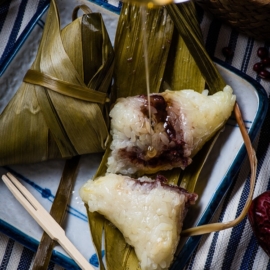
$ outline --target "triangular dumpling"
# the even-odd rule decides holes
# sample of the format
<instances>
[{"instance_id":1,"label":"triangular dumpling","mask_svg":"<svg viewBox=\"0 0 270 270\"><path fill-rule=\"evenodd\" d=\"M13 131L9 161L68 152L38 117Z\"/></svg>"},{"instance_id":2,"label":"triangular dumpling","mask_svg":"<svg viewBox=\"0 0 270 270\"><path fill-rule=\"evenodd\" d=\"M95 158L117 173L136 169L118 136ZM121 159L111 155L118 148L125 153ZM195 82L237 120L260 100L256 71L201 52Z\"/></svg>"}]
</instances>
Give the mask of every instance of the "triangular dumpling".
<instances>
[{"instance_id":1,"label":"triangular dumpling","mask_svg":"<svg viewBox=\"0 0 270 270\"><path fill-rule=\"evenodd\" d=\"M234 106L236 98L232 93L232 89L227 85L224 90L208 96L191 90L173 91L167 91L157 94L151 94L150 98L151 110L151 124L149 119L148 102L146 96L139 96L123 98L119 98L110 113L111 119L111 131L112 139L111 148L112 152L108 160L108 172L126 174L130 175L135 173L144 174L150 174L162 170L167 170L176 167L184 168L191 163L192 158L211 137L222 127L224 123L230 116ZM149 147L153 148L149 152Z\"/></svg>"},{"instance_id":2,"label":"triangular dumpling","mask_svg":"<svg viewBox=\"0 0 270 270\"><path fill-rule=\"evenodd\" d=\"M72 156L104 151L108 134L108 126L105 120L108 116L105 109L105 103L112 76L110 68L113 64L114 54L112 45L100 14L96 13L91 13L78 18L61 30L56 2L52 0L50 6L38 52L35 60L25 77L19 89L1 114L0 119L1 138L0 143L0 165L38 162L55 158L68 158ZM103 97L104 102L99 104L82 98L82 93L87 97L95 95ZM94 53L94 61L89 57L90 53L83 47L85 38L88 50L96 45L98 53ZM84 61L88 56L89 61Z\"/></svg>"},{"instance_id":3,"label":"triangular dumpling","mask_svg":"<svg viewBox=\"0 0 270 270\"><path fill-rule=\"evenodd\" d=\"M122 233L127 243L134 247L137 256L141 264L142 270L151 269L167 269L171 263L179 240L183 222L187 209L188 205L193 204L197 198L197 194L191 194L184 190L176 186L170 186L166 184L167 179L160 175L154 180L147 177L143 177L138 180L125 176L113 174L109 174L94 181L90 180L81 188L80 194L84 202L88 203L89 211L94 212L96 211L103 215L117 227Z\"/></svg>"}]
</instances>

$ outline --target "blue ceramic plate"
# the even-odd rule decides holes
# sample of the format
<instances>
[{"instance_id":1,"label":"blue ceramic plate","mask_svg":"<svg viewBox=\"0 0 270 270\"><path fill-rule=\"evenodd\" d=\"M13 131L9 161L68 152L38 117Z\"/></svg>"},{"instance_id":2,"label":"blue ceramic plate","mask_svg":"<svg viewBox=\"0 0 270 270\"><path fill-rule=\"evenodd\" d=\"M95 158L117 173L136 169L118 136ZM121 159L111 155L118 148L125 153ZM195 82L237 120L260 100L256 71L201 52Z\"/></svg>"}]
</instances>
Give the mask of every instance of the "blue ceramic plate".
<instances>
[{"instance_id":1,"label":"blue ceramic plate","mask_svg":"<svg viewBox=\"0 0 270 270\"><path fill-rule=\"evenodd\" d=\"M219 137L213 149L203 170L195 191L200 195L198 202L189 212L184 225L188 227L209 222L221 199L227 191L240 167L245 155L245 151L241 134L234 118L231 117ZM93 266L98 266L95 250L91 240L85 207L80 198L78 192L79 188L94 174L101 159L101 155L86 155L81 158L77 179L69 207L65 226L66 234L83 255L88 259ZM217 66L227 83L233 87L244 118L245 123L251 138L254 139L263 121L267 108L267 97L265 91L256 81L216 60ZM0 168L0 174L10 171L17 177L45 208L49 210L55 195L64 165L64 160L59 160L27 165L19 165ZM16 200L1 181L0 186L0 230L32 250L36 250L42 234L42 230L20 204ZM1 95L0 111L4 108L19 86L25 73L33 61L38 46L38 42L41 36L45 18L42 14L45 9L41 9L36 18L40 18L36 24L37 19L33 20L32 31L28 36L24 36L24 41L17 53L7 60L10 64L0 79L0 89L6 89ZM103 12L104 20L113 41L118 18L119 7L117 0L113 5L107 2L101 6L91 3L91 9ZM190 256L198 244L200 237L193 237L181 242L181 248L176 260L171 269L182 269ZM52 260L67 269L79 269L74 261L64 252L62 248L57 246L54 251ZM63 25L69 22L73 8L84 0L68 0L59 2L60 15ZM14 60L10 61L13 56Z\"/></svg>"}]
</instances>

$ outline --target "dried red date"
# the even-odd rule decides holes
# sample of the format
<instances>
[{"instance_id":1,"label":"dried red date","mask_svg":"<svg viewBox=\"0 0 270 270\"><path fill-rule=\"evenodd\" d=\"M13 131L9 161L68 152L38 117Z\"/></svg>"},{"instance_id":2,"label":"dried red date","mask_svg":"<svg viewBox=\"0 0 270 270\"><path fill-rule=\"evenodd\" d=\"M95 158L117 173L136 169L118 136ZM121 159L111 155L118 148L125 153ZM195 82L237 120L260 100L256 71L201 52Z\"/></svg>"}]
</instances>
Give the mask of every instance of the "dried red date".
<instances>
[{"instance_id":1,"label":"dried red date","mask_svg":"<svg viewBox=\"0 0 270 270\"><path fill-rule=\"evenodd\" d=\"M262 59L261 63L266 67L270 67L270 57L265 57L267 58Z\"/></svg>"},{"instance_id":2,"label":"dried red date","mask_svg":"<svg viewBox=\"0 0 270 270\"><path fill-rule=\"evenodd\" d=\"M260 62L255 64L254 63L253 69L254 71L259 72L263 70L264 68L264 66L262 62Z\"/></svg>"},{"instance_id":3,"label":"dried red date","mask_svg":"<svg viewBox=\"0 0 270 270\"><path fill-rule=\"evenodd\" d=\"M255 236L256 236L258 243L268 255L269 257L270 255L270 191L267 191L262 194L253 200L248 213L248 218L252 228Z\"/></svg>"},{"instance_id":4,"label":"dried red date","mask_svg":"<svg viewBox=\"0 0 270 270\"><path fill-rule=\"evenodd\" d=\"M224 56L229 58L233 57L234 53L232 49L229 47L224 47L222 50L222 52Z\"/></svg>"},{"instance_id":5,"label":"dried red date","mask_svg":"<svg viewBox=\"0 0 270 270\"><path fill-rule=\"evenodd\" d=\"M264 69L264 70L259 71L258 75L263 79L270 79L270 72Z\"/></svg>"},{"instance_id":6,"label":"dried red date","mask_svg":"<svg viewBox=\"0 0 270 270\"><path fill-rule=\"evenodd\" d=\"M265 68L270 67L270 57L268 57L268 49L264 47L259 47L257 51L257 56L261 58L261 62L255 63L253 67L253 70L257 72L258 76L262 78L263 79L270 79L270 72Z\"/></svg>"},{"instance_id":7,"label":"dried red date","mask_svg":"<svg viewBox=\"0 0 270 270\"><path fill-rule=\"evenodd\" d=\"M257 52L257 56L261 58L262 59L267 57L268 55L268 50L266 48L262 47L261 47L259 48L258 48Z\"/></svg>"}]
</instances>

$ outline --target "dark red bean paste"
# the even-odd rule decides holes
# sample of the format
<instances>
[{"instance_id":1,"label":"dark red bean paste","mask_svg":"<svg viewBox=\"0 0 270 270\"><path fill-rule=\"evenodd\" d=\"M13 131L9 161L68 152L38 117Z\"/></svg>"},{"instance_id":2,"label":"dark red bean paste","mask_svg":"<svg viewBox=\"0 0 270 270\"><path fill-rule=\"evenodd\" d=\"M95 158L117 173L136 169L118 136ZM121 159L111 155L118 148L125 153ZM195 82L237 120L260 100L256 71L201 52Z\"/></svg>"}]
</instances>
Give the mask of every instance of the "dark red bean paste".
<instances>
[{"instance_id":1,"label":"dark red bean paste","mask_svg":"<svg viewBox=\"0 0 270 270\"><path fill-rule=\"evenodd\" d=\"M183 194L186 196L188 204L194 204L198 197L198 195L194 193L189 193L187 190L176 185L172 185L168 184L168 179L162 175L160 174L158 174L154 180L153 182L143 181L145 182L140 181L136 179L131 178L134 182L135 180L135 184L143 186L147 188L152 189L156 188L159 184L165 189L172 190L170 191L176 192L179 194Z\"/></svg>"},{"instance_id":2,"label":"dark red bean paste","mask_svg":"<svg viewBox=\"0 0 270 270\"><path fill-rule=\"evenodd\" d=\"M147 148L144 152L139 148L134 146L129 150L123 148L119 150L119 155L124 158L126 158L133 164L139 164L145 167L152 167L152 168L160 166L165 163L168 164L177 164L181 163L182 166L185 167L189 164L189 158L184 156L186 143L182 140L179 140L179 134L178 135L178 140L176 137L176 132L174 126L167 113L167 108L168 104L161 95L154 94L150 96L150 106L156 109L156 113L152 114L152 125L157 125L158 123L162 123L168 137L169 141L173 141L175 144L173 147L164 145L164 148L161 154L150 159L147 155ZM141 107L141 112L148 118L148 105L147 96L143 95L138 96L144 99L143 105ZM180 136L182 138L184 136Z\"/></svg>"}]
</instances>

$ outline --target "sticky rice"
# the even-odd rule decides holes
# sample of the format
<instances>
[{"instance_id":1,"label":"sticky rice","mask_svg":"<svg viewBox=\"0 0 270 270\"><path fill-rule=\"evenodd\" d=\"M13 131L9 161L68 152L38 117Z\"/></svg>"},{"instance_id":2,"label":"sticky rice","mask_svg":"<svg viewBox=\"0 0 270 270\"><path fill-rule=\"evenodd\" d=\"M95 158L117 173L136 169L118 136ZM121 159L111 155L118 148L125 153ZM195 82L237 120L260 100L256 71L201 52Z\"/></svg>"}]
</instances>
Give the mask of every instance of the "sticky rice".
<instances>
[{"instance_id":1,"label":"sticky rice","mask_svg":"<svg viewBox=\"0 0 270 270\"><path fill-rule=\"evenodd\" d=\"M149 114L147 97L143 95L118 99L110 113L111 121L111 133L112 137L111 150L111 154L108 160L108 172L129 175L137 173L139 175L155 173L161 170L168 170L178 166L183 169L192 162L192 158L211 137L222 127L224 123L230 116L234 106L236 98L229 86L226 86L223 90L213 95L209 95L201 94L192 90L172 91L168 91L158 94L152 94L150 97L150 114Z\"/></svg>"},{"instance_id":2,"label":"sticky rice","mask_svg":"<svg viewBox=\"0 0 270 270\"><path fill-rule=\"evenodd\" d=\"M168 269L172 261L179 240L183 222L188 206L194 203L198 195L188 193L183 189L176 186L170 186L166 184L167 179L160 175L154 180L147 177L138 178L138 180L125 176L113 174L108 174L104 177L101 177L94 181L90 180L80 189L80 194L84 202L88 204L90 213L96 211L103 215L117 227L122 233L127 243L134 247L137 256L141 264L142 270L159 269Z\"/></svg>"}]
</instances>

